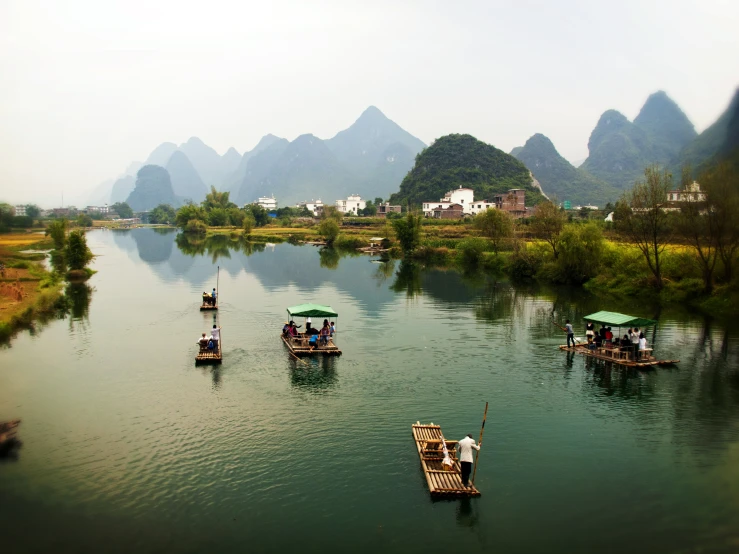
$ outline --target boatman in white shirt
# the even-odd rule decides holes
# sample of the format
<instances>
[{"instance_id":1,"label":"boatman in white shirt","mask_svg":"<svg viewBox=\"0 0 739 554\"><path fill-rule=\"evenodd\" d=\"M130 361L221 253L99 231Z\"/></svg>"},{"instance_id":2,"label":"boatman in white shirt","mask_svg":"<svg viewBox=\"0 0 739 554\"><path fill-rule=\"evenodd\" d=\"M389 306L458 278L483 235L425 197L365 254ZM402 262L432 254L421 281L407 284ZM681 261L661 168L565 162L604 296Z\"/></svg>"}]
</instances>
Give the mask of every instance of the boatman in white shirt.
<instances>
[{"instance_id":1,"label":"boatman in white shirt","mask_svg":"<svg viewBox=\"0 0 739 554\"><path fill-rule=\"evenodd\" d=\"M473 459L472 450L474 449L480 451L481 445L477 445L471 434L468 434L465 438L458 442L458 450L461 469L461 477L464 486L469 486L469 479L472 469Z\"/></svg>"},{"instance_id":2,"label":"boatman in white shirt","mask_svg":"<svg viewBox=\"0 0 739 554\"><path fill-rule=\"evenodd\" d=\"M214 351L219 353L219 349L218 345L220 338L220 327L218 327L214 324L212 329L211 332L211 337L210 337L214 344Z\"/></svg>"}]
</instances>

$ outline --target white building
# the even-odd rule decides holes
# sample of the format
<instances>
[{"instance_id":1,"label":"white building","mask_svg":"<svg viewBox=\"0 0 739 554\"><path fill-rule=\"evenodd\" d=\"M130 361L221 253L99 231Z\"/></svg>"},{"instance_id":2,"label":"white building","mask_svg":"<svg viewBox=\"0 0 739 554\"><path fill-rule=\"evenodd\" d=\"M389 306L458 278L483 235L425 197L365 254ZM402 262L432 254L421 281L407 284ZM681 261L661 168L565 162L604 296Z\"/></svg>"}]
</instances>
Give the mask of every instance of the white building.
<instances>
[{"instance_id":1,"label":"white building","mask_svg":"<svg viewBox=\"0 0 739 554\"><path fill-rule=\"evenodd\" d=\"M26 206L24 205L16 205L15 208L15 216L25 216L26 214Z\"/></svg>"},{"instance_id":2,"label":"white building","mask_svg":"<svg viewBox=\"0 0 739 554\"><path fill-rule=\"evenodd\" d=\"M470 211L469 212L472 216L482 212L486 211L488 209L496 209L496 203L492 201L482 200L474 201L469 206Z\"/></svg>"},{"instance_id":3,"label":"white building","mask_svg":"<svg viewBox=\"0 0 739 554\"><path fill-rule=\"evenodd\" d=\"M356 215L363 210L366 206L366 201L362 200L359 195L351 195L345 200L336 200L335 204L339 212L346 213L351 213Z\"/></svg>"},{"instance_id":4,"label":"white building","mask_svg":"<svg viewBox=\"0 0 739 554\"><path fill-rule=\"evenodd\" d=\"M434 210L445 209L454 204L458 204L463 205L463 214L473 214L471 206L473 203L482 205L482 201L474 203L474 189L464 188L460 186L459 188L448 192L439 202L423 202L423 212L426 217L433 217Z\"/></svg>"},{"instance_id":5,"label":"white building","mask_svg":"<svg viewBox=\"0 0 739 554\"><path fill-rule=\"evenodd\" d=\"M321 199L314 200L301 202L295 205L298 209L302 209L304 207L309 211L315 216L318 216L323 210L324 205Z\"/></svg>"},{"instance_id":6,"label":"white building","mask_svg":"<svg viewBox=\"0 0 739 554\"><path fill-rule=\"evenodd\" d=\"M89 214L92 213L108 214L109 212L109 208L107 204L103 205L105 206L88 206L85 208L85 212Z\"/></svg>"},{"instance_id":7,"label":"white building","mask_svg":"<svg viewBox=\"0 0 739 554\"><path fill-rule=\"evenodd\" d=\"M260 197L253 203L262 207L268 211L277 210L277 202L273 195L270 197Z\"/></svg>"},{"instance_id":8,"label":"white building","mask_svg":"<svg viewBox=\"0 0 739 554\"><path fill-rule=\"evenodd\" d=\"M703 202L706 198L705 194L701 189L700 184L694 181L694 182L687 186L681 190L673 190L668 192L668 201L677 202Z\"/></svg>"}]
</instances>

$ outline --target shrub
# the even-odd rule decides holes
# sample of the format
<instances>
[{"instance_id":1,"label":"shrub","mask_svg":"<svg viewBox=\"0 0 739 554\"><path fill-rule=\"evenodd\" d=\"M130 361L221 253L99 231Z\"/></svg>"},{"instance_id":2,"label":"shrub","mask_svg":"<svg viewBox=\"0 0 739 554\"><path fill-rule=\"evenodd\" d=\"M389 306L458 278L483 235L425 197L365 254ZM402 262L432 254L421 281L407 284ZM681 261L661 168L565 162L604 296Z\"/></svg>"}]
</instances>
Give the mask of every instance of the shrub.
<instances>
[{"instance_id":1,"label":"shrub","mask_svg":"<svg viewBox=\"0 0 739 554\"><path fill-rule=\"evenodd\" d=\"M207 227L203 221L197 219L193 219L188 221L184 228L184 232L189 234L196 235L205 235L207 231Z\"/></svg>"},{"instance_id":2,"label":"shrub","mask_svg":"<svg viewBox=\"0 0 739 554\"><path fill-rule=\"evenodd\" d=\"M457 246L458 258L459 262L468 267L474 267L478 266L483 256L483 254L488 247L488 243L484 239L477 237L470 237L459 242Z\"/></svg>"}]
</instances>

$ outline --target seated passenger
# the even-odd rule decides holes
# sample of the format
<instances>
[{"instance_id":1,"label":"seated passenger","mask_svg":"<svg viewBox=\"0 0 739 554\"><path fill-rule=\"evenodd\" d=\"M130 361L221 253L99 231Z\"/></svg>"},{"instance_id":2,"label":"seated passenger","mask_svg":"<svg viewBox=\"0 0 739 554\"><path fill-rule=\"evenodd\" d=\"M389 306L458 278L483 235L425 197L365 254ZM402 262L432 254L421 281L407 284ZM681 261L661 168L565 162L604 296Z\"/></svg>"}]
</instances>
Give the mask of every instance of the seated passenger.
<instances>
[{"instance_id":1,"label":"seated passenger","mask_svg":"<svg viewBox=\"0 0 739 554\"><path fill-rule=\"evenodd\" d=\"M335 324L336 323L332 322L330 324L330 336L331 334L332 338L336 331L335 328Z\"/></svg>"},{"instance_id":2,"label":"seated passenger","mask_svg":"<svg viewBox=\"0 0 739 554\"><path fill-rule=\"evenodd\" d=\"M285 323L282 329L282 334L285 336L289 334L290 326L289 322L285 322Z\"/></svg>"},{"instance_id":3,"label":"seated passenger","mask_svg":"<svg viewBox=\"0 0 739 554\"><path fill-rule=\"evenodd\" d=\"M207 292L203 292L202 295L202 304L205 305L209 305L210 303L210 296Z\"/></svg>"},{"instance_id":4,"label":"seated passenger","mask_svg":"<svg viewBox=\"0 0 739 554\"><path fill-rule=\"evenodd\" d=\"M200 347L201 351L207 348L209 340L206 335L206 333L202 333L202 336L199 338L198 343Z\"/></svg>"}]
</instances>

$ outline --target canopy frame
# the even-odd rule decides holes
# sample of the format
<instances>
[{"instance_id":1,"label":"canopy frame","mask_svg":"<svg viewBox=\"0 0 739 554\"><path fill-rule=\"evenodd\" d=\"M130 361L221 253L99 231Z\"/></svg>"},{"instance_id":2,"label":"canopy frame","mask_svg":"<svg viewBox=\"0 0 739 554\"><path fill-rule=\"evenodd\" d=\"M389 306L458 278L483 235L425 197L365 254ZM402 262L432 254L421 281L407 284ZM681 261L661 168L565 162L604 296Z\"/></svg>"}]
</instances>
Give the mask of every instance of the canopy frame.
<instances>
[{"instance_id":1,"label":"canopy frame","mask_svg":"<svg viewBox=\"0 0 739 554\"><path fill-rule=\"evenodd\" d=\"M647 327L655 325L658 321L615 312L599 311L584 317L583 320L608 326L619 327Z\"/></svg>"}]
</instances>

